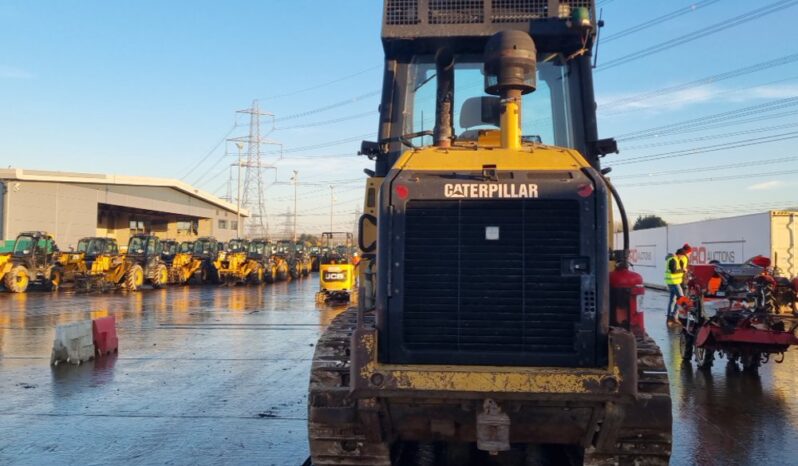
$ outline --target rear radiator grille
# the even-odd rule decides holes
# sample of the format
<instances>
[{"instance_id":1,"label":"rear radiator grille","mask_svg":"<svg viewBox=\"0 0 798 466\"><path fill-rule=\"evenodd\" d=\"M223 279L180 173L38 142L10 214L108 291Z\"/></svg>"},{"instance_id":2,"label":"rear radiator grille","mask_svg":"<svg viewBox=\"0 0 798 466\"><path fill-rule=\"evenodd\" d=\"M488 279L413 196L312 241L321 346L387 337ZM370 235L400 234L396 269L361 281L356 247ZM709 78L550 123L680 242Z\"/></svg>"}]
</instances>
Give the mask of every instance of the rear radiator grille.
<instances>
[{"instance_id":1,"label":"rear radiator grille","mask_svg":"<svg viewBox=\"0 0 798 466\"><path fill-rule=\"evenodd\" d=\"M491 18L494 23L511 23L527 21L535 19L548 17L548 0L492 0L492 16Z\"/></svg>"},{"instance_id":2,"label":"rear radiator grille","mask_svg":"<svg viewBox=\"0 0 798 466\"><path fill-rule=\"evenodd\" d=\"M388 26L443 25L507 23L523 23L533 20L551 17L568 17L576 7L587 7L593 17L595 8L595 0L564 0L552 3L548 0L386 0L384 12L384 24Z\"/></svg>"},{"instance_id":3,"label":"rear radiator grille","mask_svg":"<svg viewBox=\"0 0 798 466\"><path fill-rule=\"evenodd\" d=\"M406 210L403 338L406 349L423 351L496 352L571 355L575 353L575 324L580 321L582 305L591 305L593 296L582 296L580 277L561 277L561 258L578 256L580 252L579 204L575 201L547 200L510 200L506 201L410 201ZM486 226L498 227L500 239L495 241L486 240Z\"/></svg>"},{"instance_id":4,"label":"rear radiator grille","mask_svg":"<svg viewBox=\"0 0 798 466\"><path fill-rule=\"evenodd\" d=\"M387 0L385 8L385 23L388 25L414 25L419 23L418 7L418 0Z\"/></svg>"},{"instance_id":5,"label":"rear radiator grille","mask_svg":"<svg viewBox=\"0 0 798 466\"><path fill-rule=\"evenodd\" d=\"M484 13L483 0L430 0L429 5L429 16L428 20L429 24L457 24L480 23L484 22Z\"/></svg>"}]
</instances>

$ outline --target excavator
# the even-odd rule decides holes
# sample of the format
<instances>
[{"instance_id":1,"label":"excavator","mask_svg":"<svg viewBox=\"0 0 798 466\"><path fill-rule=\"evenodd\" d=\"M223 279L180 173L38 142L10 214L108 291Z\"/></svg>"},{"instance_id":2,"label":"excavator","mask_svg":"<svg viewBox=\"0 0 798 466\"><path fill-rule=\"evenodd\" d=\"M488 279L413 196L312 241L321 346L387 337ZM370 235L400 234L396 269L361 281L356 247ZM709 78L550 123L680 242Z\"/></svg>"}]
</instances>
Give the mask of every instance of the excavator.
<instances>
[{"instance_id":1,"label":"excavator","mask_svg":"<svg viewBox=\"0 0 798 466\"><path fill-rule=\"evenodd\" d=\"M594 0L384 0L382 32L385 61L377 141L363 143L360 152L375 162L369 170L358 237L362 258L358 306L339 313L318 339L310 373L308 404L309 465L420 465L669 464L672 439L671 401L667 371L659 347L646 333L640 300L644 292L642 277L628 268L629 225L621 199L602 166L602 158L617 151L615 140L598 138L593 79L593 51L598 28ZM615 246L612 235L616 208L623 225L623 244Z\"/></svg>"}]
</instances>

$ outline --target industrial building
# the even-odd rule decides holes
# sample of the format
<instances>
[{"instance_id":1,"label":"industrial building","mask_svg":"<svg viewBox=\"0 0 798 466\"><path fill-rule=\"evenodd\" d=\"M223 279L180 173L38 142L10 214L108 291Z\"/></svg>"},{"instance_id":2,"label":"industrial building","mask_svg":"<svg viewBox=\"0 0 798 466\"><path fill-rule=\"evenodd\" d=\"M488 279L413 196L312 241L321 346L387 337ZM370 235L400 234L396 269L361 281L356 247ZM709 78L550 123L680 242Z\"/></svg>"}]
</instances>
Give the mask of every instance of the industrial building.
<instances>
[{"instance_id":1,"label":"industrial building","mask_svg":"<svg viewBox=\"0 0 798 466\"><path fill-rule=\"evenodd\" d=\"M214 236L222 242L236 237L240 223L249 215L244 209L239 213L236 205L175 179L13 169L0 169L0 238L13 239L21 231L42 230L54 235L61 250L76 245L80 238L88 236L102 236L115 238L121 245L125 245L131 235L138 233L150 233L162 238L189 240L202 236Z\"/></svg>"},{"instance_id":2,"label":"industrial building","mask_svg":"<svg viewBox=\"0 0 798 466\"><path fill-rule=\"evenodd\" d=\"M742 263L757 255L769 256L786 277L798 276L798 210L770 211L754 214L664 226L657 228L633 231L630 236L630 260L635 270L643 276L646 285L654 287L664 287L665 260L668 253L672 253L687 242L693 247L690 264L708 264L711 260L727 264ZM619 248L623 241L621 234L616 234L615 243Z\"/></svg>"}]
</instances>

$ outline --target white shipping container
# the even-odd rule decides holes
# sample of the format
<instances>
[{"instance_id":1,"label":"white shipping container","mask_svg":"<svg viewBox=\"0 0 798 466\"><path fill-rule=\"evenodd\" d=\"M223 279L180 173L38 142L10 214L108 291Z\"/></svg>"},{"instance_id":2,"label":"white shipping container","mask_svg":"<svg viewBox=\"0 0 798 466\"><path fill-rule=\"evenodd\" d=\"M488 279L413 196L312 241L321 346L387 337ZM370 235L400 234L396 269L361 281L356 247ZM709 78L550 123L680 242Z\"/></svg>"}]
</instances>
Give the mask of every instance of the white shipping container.
<instances>
[{"instance_id":1,"label":"white shipping container","mask_svg":"<svg viewBox=\"0 0 798 466\"><path fill-rule=\"evenodd\" d=\"M782 270L783 274L792 277L798 276L798 211L770 211L756 214L686 223L651 229L630 232L630 262L634 265L634 270L642 275L647 286L664 287L665 259L668 253L673 253L685 243L689 243L693 248L690 260L692 264L706 264L713 260L723 263L742 263L754 256L761 255L769 257ZM615 243L617 250L622 247L622 233L616 233Z\"/></svg>"}]
</instances>

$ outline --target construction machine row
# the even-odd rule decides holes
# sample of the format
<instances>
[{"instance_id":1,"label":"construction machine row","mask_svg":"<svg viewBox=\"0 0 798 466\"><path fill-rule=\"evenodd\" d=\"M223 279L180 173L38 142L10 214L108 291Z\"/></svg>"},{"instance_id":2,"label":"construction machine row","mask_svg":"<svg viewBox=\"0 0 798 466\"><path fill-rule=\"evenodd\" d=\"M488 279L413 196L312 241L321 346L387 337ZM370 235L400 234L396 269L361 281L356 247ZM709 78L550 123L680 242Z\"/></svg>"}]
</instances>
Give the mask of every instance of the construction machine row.
<instances>
[{"instance_id":1,"label":"construction machine row","mask_svg":"<svg viewBox=\"0 0 798 466\"><path fill-rule=\"evenodd\" d=\"M32 286L54 291L65 285L84 292L118 290L136 291L146 286L157 289L170 285L199 285L203 284L254 285L296 279L310 274L312 260L304 243L289 241L274 242L264 239L234 239L225 244L212 237L202 237L192 241L163 240L153 235L138 234L131 237L124 252L115 239L102 237L83 237L74 250L60 252L52 235L42 231L20 232L11 250L0 254L0 283L6 292L24 293Z\"/></svg>"}]
</instances>

